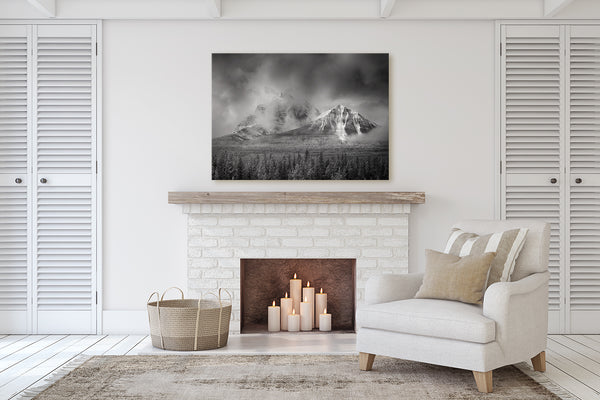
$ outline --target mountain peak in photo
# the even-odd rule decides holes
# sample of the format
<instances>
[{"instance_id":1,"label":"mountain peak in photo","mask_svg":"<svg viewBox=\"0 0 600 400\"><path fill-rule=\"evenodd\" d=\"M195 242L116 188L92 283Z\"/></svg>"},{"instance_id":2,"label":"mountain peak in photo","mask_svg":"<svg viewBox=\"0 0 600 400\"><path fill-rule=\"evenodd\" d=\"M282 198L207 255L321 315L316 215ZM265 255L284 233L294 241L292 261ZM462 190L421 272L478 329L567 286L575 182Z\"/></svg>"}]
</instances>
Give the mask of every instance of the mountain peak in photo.
<instances>
[{"instance_id":1,"label":"mountain peak in photo","mask_svg":"<svg viewBox=\"0 0 600 400\"><path fill-rule=\"evenodd\" d=\"M232 134L238 141L242 141L246 140L296 129L309 123L319 116L319 110L306 100L294 96L292 89L286 89L278 95L274 97L267 103L258 105L253 113L249 115L241 122L237 125Z\"/></svg>"},{"instance_id":2,"label":"mountain peak in photo","mask_svg":"<svg viewBox=\"0 0 600 400\"><path fill-rule=\"evenodd\" d=\"M316 128L319 132L326 133L334 133L343 141L347 140L348 135L356 134L360 135L368 132L377 126L377 124L367 119L357 112L341 104L340 104L322 113L311 124L311 128Z\"/></svg>"}]
</instances>

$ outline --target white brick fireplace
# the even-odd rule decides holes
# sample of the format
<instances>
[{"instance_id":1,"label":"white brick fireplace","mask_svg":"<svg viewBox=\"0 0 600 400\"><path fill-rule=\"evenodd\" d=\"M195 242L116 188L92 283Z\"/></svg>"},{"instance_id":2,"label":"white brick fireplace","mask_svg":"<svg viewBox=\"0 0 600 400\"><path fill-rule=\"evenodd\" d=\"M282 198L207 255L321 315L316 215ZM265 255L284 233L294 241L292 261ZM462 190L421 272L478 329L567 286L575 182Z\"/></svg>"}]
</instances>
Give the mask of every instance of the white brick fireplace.
<instances>
[{"instance_id":1,"label":"white brick fireplace","mask_svg":"<svg viewBox=\"0 0 600 400\"><path fill-rule=\"evenodd\" d=\"M233 295L233 312L230 330L234 333L240 332L240 258L356 258L356 298L359 306L363 301L365 284L369 276L388 273L406 273L408 269L408 216L411 204L183 204L183 212L188 214L188 292L191 298L218 288L228 289Z\"/></svg>"}]
</instances>

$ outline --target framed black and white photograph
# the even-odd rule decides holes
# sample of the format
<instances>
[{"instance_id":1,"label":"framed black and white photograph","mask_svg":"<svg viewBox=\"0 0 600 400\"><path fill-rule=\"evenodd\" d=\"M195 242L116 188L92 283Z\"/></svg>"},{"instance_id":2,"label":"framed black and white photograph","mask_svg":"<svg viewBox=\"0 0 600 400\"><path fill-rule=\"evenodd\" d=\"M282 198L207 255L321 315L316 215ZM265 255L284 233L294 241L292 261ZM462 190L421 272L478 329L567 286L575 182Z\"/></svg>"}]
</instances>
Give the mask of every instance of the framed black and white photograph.
<instances>
[{"instance_id":1,"label":"framed black and white photograph","mask_svg":"<svg viewBox=\"0 0 600 400\"><path fill-rule=\"evenodd\" d=\"M389 180L389 55L384 53L370 54L212 54L212 180Z\"/></svg>"}]
</instances>

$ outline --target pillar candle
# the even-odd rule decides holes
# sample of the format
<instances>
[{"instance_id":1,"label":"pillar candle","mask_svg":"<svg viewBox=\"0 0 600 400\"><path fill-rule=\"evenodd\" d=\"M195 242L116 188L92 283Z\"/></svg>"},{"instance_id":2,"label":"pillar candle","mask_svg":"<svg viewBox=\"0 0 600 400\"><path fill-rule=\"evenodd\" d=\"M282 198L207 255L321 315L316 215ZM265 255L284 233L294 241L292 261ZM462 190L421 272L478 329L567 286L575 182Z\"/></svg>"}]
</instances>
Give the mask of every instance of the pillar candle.
<instances>
[{"instance_id":1,"label":"pillar candle","mask_svg":"<svg viewBox=\"0 0 600 400\"><path fill-rule=\"evenodd\" d=\"M319 328L320 324L320 320L319 316L324 313L324 311L327 307L327 294L323 293L323 289L321 288L319 293L315 294L315 328Z\"/></svg>"},{"instance_id":2,"label":"pillar candle","mask_svg":"<svg viewBox=\"0 0 600 400\"><path fill-rule=\"evenodd\" d=\"M311 320L311 330L314 325L315 311L314 312L315 298L315 293L314 287L310 287L310 281L307 281L307 287L302 288L302 297L306 300L304 301L310 303Z\"/></svg>"},{"instance_id":3,"label":"pillar candle","mask_svg":"<svg viewBox=\"0 0 600 400\"><path fill-rule=\"evenodd\" d=\"M292 309L292 313L291 314L287 316L288 320L288 331L291 332L298 332L300 328L300 315L296 314L296 313L295 309Z\"/></svg>"},{"instance_id":4,"label":"pillar candle","mask_svg":"<svg viewBox=\"0 0 600 400\"><path fill-rule=\"evenodd\" d=\"M331 314L328 314L326 308L323 313L319 315L320 324L319 326L319 330L322 331L331 331Z\"/></svg>"},{"instance_id":5,"label":"pillar candle","mask_svg":"<svg viewBox=\"0 0 600 400\"><path fill-rule=\"evenodd\" d=\"M268 306L268 331L271 332L276 332L280 331L280 307L275 305L275 301L273 301L272 306Z\"/></svg>"},{"instance_id":6,"label":"pillar candle","mask_svg":"<svg viewBox=\"0 0 600 400\"><path fill-rule=\"evenodd\" d=\"M311 331L313 327L313 316L311 312L311 308L313 304L308 302L306 297L305 301L300 303L300 329L303 331Z\"/></svg>"},{"instance_id":7,"label":"pillar candle","mask_svg":"<svg viewBox=\"0 0 600 400\"><path fill-rule=\"evenodd\" d=\"M290 297L292 298L293 302L293 308L297 310L300 310L300 305L302 297L302 281L301 279L297 279L297 276L295 272L294 277L294 278L290 280Z\"/></svg>"},{"instance_id":8,"label":"pillar candle","mask_svg":"<svg viewBox=\"0 0 600 400\"><path fill-rule=\"evenodd\" d=\"M285 297L280 299L281 313L281 330L288 330L288 315L292 313L293 305L293 301L292 299L288 297L288 293L286 291L285 296Z\"/></svg>"}]
</instances>

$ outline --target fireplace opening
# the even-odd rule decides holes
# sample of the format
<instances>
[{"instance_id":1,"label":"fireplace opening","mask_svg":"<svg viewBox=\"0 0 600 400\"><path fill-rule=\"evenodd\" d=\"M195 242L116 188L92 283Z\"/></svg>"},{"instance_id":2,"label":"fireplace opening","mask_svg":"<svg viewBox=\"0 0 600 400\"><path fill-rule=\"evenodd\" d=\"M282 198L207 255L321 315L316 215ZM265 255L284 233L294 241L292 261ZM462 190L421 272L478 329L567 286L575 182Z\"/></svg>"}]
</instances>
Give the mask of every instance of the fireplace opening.
<instances>
[{"instance_id":1,"label":"fireplace opening","mask_svg":"<svg viewBox=\"0 0 600 400\"><path fill-rule=\"evenodd\" d=\"M308 281L315 289L315 293L319 293L321 288L327 295L327 313L331 314L331 331L355 332L356 259L240 259L241 295L241 312L240 325L241 333L268 333L268 314L267 309L274 300L278 306L287 291L290 296L290 281L296 273L298 279L302 279L302 287L306 287ZM313 332L320 332L317 328Z\"/></svg>"}]
</instances>

